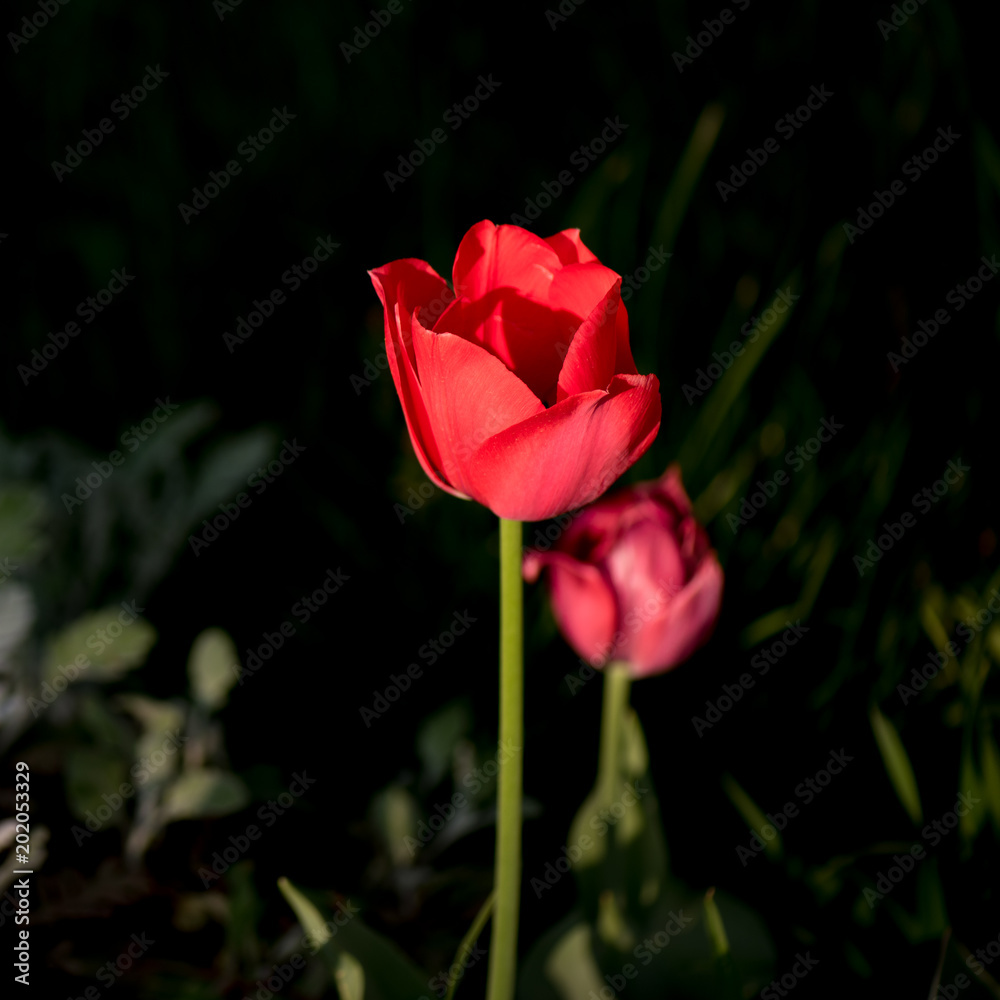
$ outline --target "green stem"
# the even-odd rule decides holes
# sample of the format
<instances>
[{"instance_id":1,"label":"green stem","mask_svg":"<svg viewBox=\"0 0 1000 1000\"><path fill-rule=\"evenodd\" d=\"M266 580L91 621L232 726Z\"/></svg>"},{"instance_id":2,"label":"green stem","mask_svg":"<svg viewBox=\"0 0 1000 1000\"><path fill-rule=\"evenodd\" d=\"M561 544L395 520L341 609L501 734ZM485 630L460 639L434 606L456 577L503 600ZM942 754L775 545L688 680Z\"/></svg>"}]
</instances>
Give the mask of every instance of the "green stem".
<instances>
[{"instance_id":1,"label":"green stem","mask_svg":"<svg viewBox=\"0 0 1000 1000\"><path fill-rule=\"evenodd\" d=\"M498 781L497 830L494 889L496 898L492 928L488 980L488 1000L513 1000L516 978L518 916L521 880L522 760L520 750L523 743L523 631L522 522L500 518L501 625L500 630L500 743L508 752L499 756L501 760Z\"/></svg>"},{"instance_id":2,"label":"green stem","mask_svg":"<svg viewBox=\"0 0 1000 1000\"><path fill-rule=\"evenodd\" d=\"M621 763L620 759L624 719L629 700L631 677L627 666L620 662L611 662L603 669L605 674L600 742L600 751L597 782L601 807L610 807L621 792Z\"/></svg>"}]
</instances>

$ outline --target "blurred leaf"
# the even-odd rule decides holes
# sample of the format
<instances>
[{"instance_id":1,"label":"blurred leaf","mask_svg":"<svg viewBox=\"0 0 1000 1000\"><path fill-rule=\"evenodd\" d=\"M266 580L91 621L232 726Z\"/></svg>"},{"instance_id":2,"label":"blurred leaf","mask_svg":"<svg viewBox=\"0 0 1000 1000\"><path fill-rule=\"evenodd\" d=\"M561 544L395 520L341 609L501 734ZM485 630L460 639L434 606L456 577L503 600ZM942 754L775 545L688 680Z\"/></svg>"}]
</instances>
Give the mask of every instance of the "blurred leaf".
<instances>
[{"instance_id":1,"label":"blurred leaf","mask_svg":"<svg viewBox=\"0 0 1000 1000\"><path fill-rule=\"evenodd\" d=\"M77 819L84 820L89 812L93 813L99 822L111 826L119 824L123 818L118 812L130 796L123 798L119 791L128 778L128 769L125 762L117 753L104 748L77 746L65 758L65 778L67 801ZM112 815L102 818L110 808Z\"/></svg>"},{"instance_id":2,"label":"blurred leaf","mask_svg":"<svg viewBox=\"0 0 1000 1000\"><path fill-rule=\"evenodd\" d=\"M666 877L667 854L657 800L649 773L649 754L639 718L633 709L625 707L620 733L622 742L618 757L620 772L615 783L616 797L609 807L599 786L590 792L572 821L567 843L579 887L581 903L588 918L596 921L601 913L603 892L609 891L624 895L626 912L633 916L654 905ZM633 791L639 793L637 802L629 806L624 800L626 795L633 796Z\"/></svg>"},{"instance_id":3,"label":"blurred leaf","mask_svg":"<svg viewBox=\"0 0 1000 1000\"><path fill-rule=\"evenodd\" d=\"M972 740L964 741L960 771L960 782L959 791L970 795L981 802L986 794L977 774L973 757ZM959 815L959 828L966 846L976 835L986 819L986 811L981 808L967 808L964 815Z\"/></svg>"},{"instance_id":4,"label":"blurred leaf","mask_svg":"<svg viewBox=\"0 0 1000 1000\"><path fill-rule=\"evenodd\" d=\"M166 789L163 804L167 820L176 820L225 815L242 809L249 802L249 795L242 781L234 775L220 770L203 769L184 772Z\"/></svg>"},{"instance_id":5,"label":"blurred leaf","mask_svg":"<svg viewBox=\"0 0 1000 1000\"><path fill-rule=\"evenodd\" d=\"M347 951L341 951L338 956L334 975L337 987L341 1000L363 1000L365 981L364 972L360 964Z\"/></svg>"},{"instance_id":6,"label":"blurred leaf","mask_svg":"<svg viewBox=\"0 0 1000 1000\"><path fill-rule=\"evenodd\" d=\"M922 812L919 794L915 776L904 746L895 728L882 714L876 705L871 708L871 723L874 736L890 779L900 801L915 825L919 826L922 822Z\"/></svg>"},{"instance_id":7,"label":"blurred leaf","mask_svg":"<svg viewBox=\"0 0 1000 1000\"><path fill-rule=\"evenodd\" d=\"M248 490L247 480L257 469L273 458L276 445L276 435L262 427L238 435L211 448L200 464L194 488L189 498L188 507L191 523L211 511L221 502L232 502L235 495Z\"/></svg>"},{"instance_id":8,"label":"blurred leaf","mask_svg":"<svg viewBox=\"0 0 1000 1000\"><path fill-rule=\"evenodd\" d=\"M223 629L209 628L200 633L193 643L188 662L188 673L192 692L197 703L210 712L220 709L226 702L229 691L236 680L236 673L233 669L233 665L239 665L238 653L232 639Z\"/></svg>"},{"instance_id":9,"label":"blurred leaf","mask_svg":"<svg viewBox=\"0 0 1000 1000\"><path fill-rule=\"evenodd\" d=\"M413 864L416 848L412 843L416 838L418 819L418 806L412 795L400 784L392 784L377 795L371 804L371 813L374 824L395 866Z\"/></svg>"},{"instance_id":10,"label":"blurred leaf","mask_svg":"<svg viewBox=\"0 0 1000 1000\"><path fill-rule=\"evenodd\" d=\"M367 1000L413 1000L427 993L427 976L393 943L383 938L365 925L359 916L354 915L350 906L344 911L351 915L343 922L328 923L314 904L286 878L279 878L278 885L303 927L310 941L318 943L328 953L332 970L336 969L339 956L345 952L360 964L364 972L364 987ZM329 926L335 927L335 933L330 933Z\"/></svg>"},{"instance_id":11,"label":"blurred leaf","mask_svg":"<svg viewBox=\"0 0 1000 1000\"><path fill-rule=\"evenodd\" d=\"M40 554L46 546L47 540L42 527L49 514L48 502L44 493L34 487L15 485L8 485L0 489L0 560L0 587L8 580L10 572L16 572Z\"/></svg>"},{"instance_id":12,"label":"blurred leaf","mask_svg":"<svg viewBox=\"0 0 1000 1000\"><path fill-rule=\"evenodd\" d=\"M945 651L948 641L948 634L940 617L940 601L935 602L932 595L928 594L922 602L920 608L920 617L922 625L928 637L939 652Z\"/></svg>"},{"instance_id":13,"label":"blurred leaf","mask_svg":"<svg viewBox=\"0 0 1000 1000\"><path fill-rule=\"evenodd\" d=\"M226 874L226 896L219 893L201 893L206 897L225 900L227 905L226 934L227 949L241 962L253 966L260 960L261 949L256 928L263 909L254 881L253 862L242 860L230 867Z\"/></svg>"},{"instance_id":14,"label":"blurred leaf","mask_svg":"<svg viewBox=\"0 0 1000 1000\"><path fill-rule=\"evenodd\" d=\"M725 774L722 779L723 789L744 820L756 833L758 837L765 844L765 852L775 859L782 857L782 844L780 835L776 829L772 838L768 839L763 836L762 832L764 825L770 825L765 815L741 786L729 774Z\"/></svg>"},{"instance_id":15,"label":"blurred leaf","mask_svg":"<svg viewBox=\"0 0 1000 1000\"><path fill-rule=\"evenodd\" d=\"M416 745L423 767L422 783L426 788L435 787L449 770L455 745L471 729L471 720L468 707L463 702L455 701L446 705L428 717L421 723L417 736Z\"/></svg>"},{"instance_id":16,"label":"blurred leaf","mask_svg":"<svg viewBox=\"0 0 1000 1000\"><path fill-rule=\"evenodd\" d=\"M713 952L716 957L721 957L729 953L729 943L718 907L714 901L714 889L709 889L705 896L704 904L706 919L706 932L712 945Z\"/></svg>"},{"instance_id":17,"label":"blurred leaf","mask_svg":"<svg viewBox=\"0 0 1000 1000\"><path fill-rule=\"evenodd\" d=\"M35 619L35 605L30 589L19 583L9 583L0 588L0 670L2 670L12 652L18 648L27 636Z\"/></svg>"},{"instance_id":18,"label":"blurred leaf","mask_svg":"<svg viewBox=\"0 0 1000 1000\"><path fill-rule=\"evenodd\" d=\"M581 922L572 927L552 950L545 963L544 968L547 979L553 984L558 995L566 1000L573 1000L598 994L607 987L592 954L590 926Z\"/></svg>"},{"instance_id":19,"label":"blurred leaf","mask_svg":"<svg viewBox=\"0 0 1000 1000\"><path fill-rule=\"evenodd\" d=\"M49 682L64 675L58 668L63 665L69 672L77 657L83 656L90 665L80 667L76 679L95 681L113 681L144 662L157 637L156 631L148 622L132 613L127 603L123 602L123 606L89 613L62 630L51 642L43 671L44 679Z\"/></svg>"},{"instance_id":20,"label":"blurred leaf","mask_svg":"<svg viewBox=\"0 0 1000 1000\"><path fill-rule=\"evenodd\" d=\"M715 888L710 888L705 894L703 902L706 933L712 947L716 974L723 996L741 1000L743 994L730 950L730 946L722 916L715 902Z\"/></svg>"},{"instance_id":21,"label":"blurred leaf","mask_svg":"<svg viewBox=\"0 0 1000 1000\"><path fill-rule=\"evenodd\" d=\"M176 704L133 693L124 693L117 696L116 701L140 723L144 731L140 744L140 752L145 752L142 748L142 741L151 738L155 741L184 726L185 711Z\"/></svg>"},{"instance_id":22,"label":"blurred leaf","mask_svg":"<svg viewBox=\"0 0 1000 1000\"><path fill-rule=\"evenodd\" d=\"M286 878L278 878L278 887L293 910L307 937L307 942L312 949L317 950L323 946L331 937L326 921L315 906Z\"/></svg>"}]
</instances>

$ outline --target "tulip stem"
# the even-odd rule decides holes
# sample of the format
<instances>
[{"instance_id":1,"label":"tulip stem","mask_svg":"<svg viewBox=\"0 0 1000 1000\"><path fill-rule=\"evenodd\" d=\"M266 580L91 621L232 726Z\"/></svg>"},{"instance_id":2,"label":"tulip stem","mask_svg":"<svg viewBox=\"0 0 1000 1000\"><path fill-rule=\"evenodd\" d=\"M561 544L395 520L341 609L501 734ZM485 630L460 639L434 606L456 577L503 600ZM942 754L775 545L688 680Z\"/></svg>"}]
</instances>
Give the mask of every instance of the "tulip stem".
<instances>
[{"instance_id":1,"label":"tulip stem","mask_svg":"<svg viewBox=\"0 0 1000 1000\"><path fill-rule=\"evenodd\" d=\"M496 898L492 928L488 978L488 1000L513 1000L516 980L518 922L521 880L522 757L517 751L500 757L499 766L494 890ZM520 749L523 744L523 630L522 525L520 521L500 518L500 589L501 611L500 638L500 704L499 737L502 745Z\"/></svg>"},{"instance_id":2,"label":"tulip stem","mask_svg":"<svg viewBox=\"0 0 1000 1000\"><path fill-rule=\"evenodd\" d=\"M629 701L631 678L628 668L624 663L612 661L604 669L604 685L598 773L598 787L601 806L605 808L610 807L621 790L622 780L621 752L625 714Z\"/></svg>"}]
</instances>

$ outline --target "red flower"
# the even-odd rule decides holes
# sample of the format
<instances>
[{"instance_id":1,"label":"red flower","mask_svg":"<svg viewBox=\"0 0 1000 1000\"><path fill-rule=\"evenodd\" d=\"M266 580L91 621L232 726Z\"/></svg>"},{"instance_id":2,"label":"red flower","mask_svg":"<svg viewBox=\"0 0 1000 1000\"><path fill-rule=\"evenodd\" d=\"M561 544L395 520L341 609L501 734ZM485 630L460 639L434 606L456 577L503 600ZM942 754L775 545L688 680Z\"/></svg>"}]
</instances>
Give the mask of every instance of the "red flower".
<instances>
[{"instance_id":1,"label":"red flower","mask_svg":"<svg viewBox=\"0 0 1000 1000\"><path fill-rule=\"evenodd\" d=\"M554 614L570 645L596 667L615 659L628 663L634 678L665 671L684 661L710 637L720 609L724 574L704 529L695 519L676 464L659 481L640 484L596 503L576 515L550 552L530 551L524 561L524 577L532 582L547 567Z\"/></svg>"},{"instance_id":2,"label":"red flower","mask_svg":"<svg viewBox=\"0 0 1000 1000\"><path fill-rule=\"evenodd\" d=\"M369 272L384 309L387 356L417 458L432 481L455 496L477 500L505 519L540 520L583 505L599 496L649 448L659 428L661 410L657 377L638 375L629 347L627 314L620 295L621 277L599 263L579 238L579 230L566 230L544 240L519 227L480 221L461 241L453 267L454 293L426 261L403 258Z\"/></svg>"}]
</instances>

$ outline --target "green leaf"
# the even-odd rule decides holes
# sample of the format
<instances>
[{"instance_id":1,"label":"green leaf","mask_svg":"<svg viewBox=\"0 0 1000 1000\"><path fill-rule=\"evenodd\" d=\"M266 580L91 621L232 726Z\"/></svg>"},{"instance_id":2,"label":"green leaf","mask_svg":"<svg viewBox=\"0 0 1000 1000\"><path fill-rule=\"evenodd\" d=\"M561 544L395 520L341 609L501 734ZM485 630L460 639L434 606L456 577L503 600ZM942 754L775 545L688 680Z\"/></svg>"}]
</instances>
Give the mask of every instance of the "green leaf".
<instances>
[{"instance_id":1,"label":"green leaf","mask_svg":"<svg viewBox=\"0 0 1000 1000\"><path fill-rule=\"evenodd\" d=\"M132 613L126 601L121 606L108 608L85 615L58 633L51 642L43 670L44 679L50 683L59 677L96 681L114 681L144 662L157 637L156 631L148 622ZM72 677L74 669L80 671Z\"/></svg>"},{"instance_id":2,"label":"green leaf","mask_svg":"<svg viewBox=\"0 0 1000 1000\"><path fill-rule=\"evenodd\" d=\"M306 935L308 945L316 951L330 940L331 934L326 921L315 906L286 878L278 878L278 887L293 910Z\"/></svg>"},{"instance_id":3,"label":"green leaf","mask_svg":"<svg viewBox=\"0 0 1000 1000\"><path fill-rule=\"evenodd\" d=\"M667 854L657 800L648 771L649 755L640 721L634 710L625 708L621 725L621 746L615 798L610 811L598 787L587 796L573 820L567 843L579 887L581 903L588 918L596 921L601 911L601 897L607 890L624 895L624 910L631 916L654 905L666 878ZM636 802L632 789L640 795Z\"/></svg>"},{"instance_id":4,"label":"green leaf","mask_svg":"<svg viewBox=\"0 0 1000 1000\"><path fill-rule=\"evenodd\" d=\"M364 1000L365 977L363 969L359 962L346 951L341 951L337 959L334 975L337 987L341 1000Z\"/></svg>"},{"instance_id":5,"label":"green leaf","mask_svg":"<svg viewBox=\"0 0 1000 1000\"><path fill-rule=\"evenodd\" d=\"M168 821L225 815L242 809L249 802L249 795L242 781L232 773L211 769L201 769L185 772L172 782L165 792L163 805Z\"/></svg>"},{"instance_id":6,"label":"green leaf","mask_svg":"<svg viewBox=\"0 0 1000 1000\"><path fill-rule=\"evenodd\" d=\"M592 936L590 927L585 923L581 922L570 929L552 950L544 966L546 977L553 984L558 995L566 1000L574 1000L594 994L599 996L605 984L592 952Z\"/></svg>"},{"instance_id":7,"label":"green leaf","mask_svg":"<svg viewBox=\"0 0 1000 1000\"><path fill-rule=\"evenodd\" d=\"M49 514L48 504L44 494L33 488L12 485L0 489L0 551L3 561L2 569L15 572L32 560L45 548L47 541L42 527ZM4 572L0 574L0 586L8 579L8 573Z\"/></svg>"},{"instance_id":8,"label":"green leaf","mask_svg":"<svg viewBox=\"0 0 1000 1000\"><path fill-rule=\"evenodd\" d=\"M111 828L121 823L122 817L120 811L126 800L119 794L120 786L127 780L127 767L119 755L107 749L87 746L77 746L65 757L65 775L67 800L74 815L81 820L85 819L88 812L94 812L104 828ZM104 819L109 808L113 814Z\"/></svg>"},{"instance_id":9,"label":"green leaf","mask_svg":"<svg viewBox=\"0 0 1000 1000\"><path fill-rule=\"evenodd\" d=\"M732 803L740 813L744 820L757 834L764 843L766 853L776 860L782 856L782 844L780 835L775 831L774 835L769 839L763 836L762 831L764 826L769 824L764 814L749 795L730 775L726 774L722 780L724 790Z\"/></svg>"},{"instance_id":10,"label":"green leaf","mask_svg":"<svg viewBox=\"0 0 1000 1000\"><path fill-rule=\"evenodd\" d=\"M471 716L467 705L459 701L455 701L446 705L423 721L417 733L416 746L424 771L422 778L429 788L437 785L449 769L456 744L471 728Z\"/></svg>"},{"instance_id":11,"label":"green leaf","mask_svg":"<svg viewBox=\"0 0 1000 1000\"><path fill-rule=\"evenodd\" d=\"M364 975L363 986L367 1000L413 1000L429 994L428 977L394 944L367 927L351 906L344 907L334 920L326 921L318 908L286 878L279 878L278 885L303 927L310 942L318 942L325 953L335 978L340 967L340 956L345 953L360 965ZM341 921L344 914L349 917Z\"/></svg>"},{"instance_id":12,"label":"green leaf","mask_svg":"<svg viewBox=\"0 0 1000 1000\"><path fill-rule=\"evenodd\" d=\"M975 799L982 801L985 793L976 771L973 756L971 740L963 748L960 770L960 786L959 791L967 793ZM963 840L968 844L975 837L986 818L986 812L981 808L970 808L965 811L965 815L959 815L959 827Z\"/></svg>"},{"instance_id":13,"label":"green leaf","mask_svg":"<svg viewBox=\"0 0 1000 1000\"><path fill-rule=\"evenodd\" d=\"M715 971L722 996L741 1000L742 994L739 980L730 950L730 946L723 919L715 900L715 888L710 888L706 893L703 900L706 933L712 949Z\"/></svg>"},{"instance_id":14,"label":"green leaf","mask_svg":"<svg viewBox=\"0 0 1000 1000\"><path fill-rule=\"evenodd\" d=\"M188 673L192 692L197 703L211 713L225 705L229 691L236 680L236 671L232 668L239 665L238 653L230 636L221 628L209 628L200 633L193 643L188 661Z\"/></svg>"},{"instance_id":15,"label":"green leaf","mask_svg":"<svg viewBox=\"0 0 1000 1000\"><path fill-rule=\"evenodd\" d=\"M871 724L876 741L890 779L900 801L915 825L919 826L922 822L922 810L915 776L904 746L894 726L882 714L876 705L871 708Z\"/></svg>"}]
</instances>

